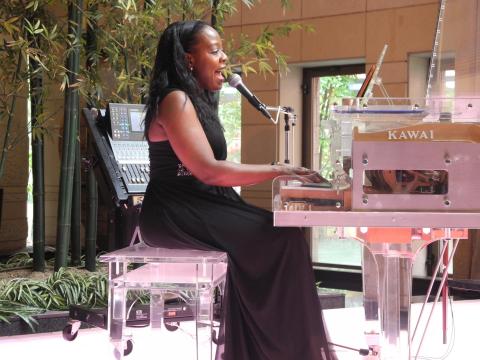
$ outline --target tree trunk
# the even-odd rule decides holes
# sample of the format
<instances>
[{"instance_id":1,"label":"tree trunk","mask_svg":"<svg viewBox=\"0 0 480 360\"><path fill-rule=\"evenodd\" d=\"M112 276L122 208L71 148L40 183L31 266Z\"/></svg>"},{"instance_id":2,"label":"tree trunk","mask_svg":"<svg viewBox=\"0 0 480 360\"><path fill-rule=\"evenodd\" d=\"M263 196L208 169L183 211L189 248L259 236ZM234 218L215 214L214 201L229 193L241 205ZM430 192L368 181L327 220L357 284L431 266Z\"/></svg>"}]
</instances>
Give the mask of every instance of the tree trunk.
<instances>
[{"instance_id":1,"label":"tree trunk","mask_svg":"<svg viewBox=\"0 0 480 360\"><path fill-rule=\"evenodd\" d=\"M66 91L65 96L64 127L63 136L62 159L58 210L57 219L57 233L55 263L55 271L67 265L68 237L70 235L72 206L73 184L75 156L75 145L79 124L79 98L78 89L71 86L76 84L79 68L81 25L81 13L83 2L82 0L69 0L68 16L69 24L68 32L71 37L75 38L74 44L74 48L69 54L67 61L67 68L69 79L69 86Z\"/></svg>"},{"instance_id":2,"label":"tree trunk","mask_svg":"<svg viewBox=\"0 0 480 360\"><path fill-rule=\"evenodd\" d=\"M77 131L77 136L75 140L75 154L74 175L73 190L72 213L71 243L71 266L77 266L81 264L81 243L80 234L81 212L81 167L80 144L79 135Z\"/></svg>"},{"instance_id":3,"label":"tree trunk","mask_svg":"<svg viewBox=\"0 0 480 360\"><path fill-rule=\"evenodd\" d=\"M211 15L211 19L210 21L211 25L214 29L218 31L218 8L220 0L213 0L211 10L212 8Z\"/></svg>"}]
</instances>

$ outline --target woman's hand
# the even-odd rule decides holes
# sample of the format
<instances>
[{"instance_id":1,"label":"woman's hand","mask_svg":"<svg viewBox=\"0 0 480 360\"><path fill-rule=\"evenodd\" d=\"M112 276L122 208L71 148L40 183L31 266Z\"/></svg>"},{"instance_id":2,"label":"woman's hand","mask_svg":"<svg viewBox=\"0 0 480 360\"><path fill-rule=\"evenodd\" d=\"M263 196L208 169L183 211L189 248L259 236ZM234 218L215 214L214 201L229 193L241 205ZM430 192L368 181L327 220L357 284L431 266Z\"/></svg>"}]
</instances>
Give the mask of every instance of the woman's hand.
<instances>
[{"instance_id":1,"label":"woman's hand","mask_svg":"<svg viewBox=\"0 0 480 360\"><path fill-rule=\"evenodd\" d=\"M312 182L329 182L321 176L317 171L309 169L304 167L294 166L286 164L277 164L273 166L278 166L280 171L282 175L296 175L301 176Z\"/></svg>"}]
</instances>

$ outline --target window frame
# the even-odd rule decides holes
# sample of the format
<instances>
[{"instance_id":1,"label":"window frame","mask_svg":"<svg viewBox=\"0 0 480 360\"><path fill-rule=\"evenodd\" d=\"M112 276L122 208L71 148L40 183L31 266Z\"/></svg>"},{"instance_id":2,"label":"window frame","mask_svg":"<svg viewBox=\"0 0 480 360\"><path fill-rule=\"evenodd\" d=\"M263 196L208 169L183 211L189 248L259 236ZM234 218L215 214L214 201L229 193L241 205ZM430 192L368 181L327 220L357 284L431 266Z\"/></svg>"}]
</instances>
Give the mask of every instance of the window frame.
<instances>
[{"instance_id":1,"label":"window frame","mask_svg":"<svg viewBox=\"0 0 480 360\"><path fill-rule=\"evenodd\" d=\"M312 67L303 69L302 82L302 90L303 94L302 105L303 109L302 124L302 166L312 168L313 164L313 153L312 148L313 144L314 126L312 106L313 106L311 92L313 82L314 78L329 76L346 75L352 75L365 72L365 63L356 63L352 64L335 65ZM331 268L344 269L354 271L361 271L361 267L337 264L314 263L314 268ZM305 235L309 248L310 254L312 254L312 228L305 228Z\"/></svg>"}]
</instances>

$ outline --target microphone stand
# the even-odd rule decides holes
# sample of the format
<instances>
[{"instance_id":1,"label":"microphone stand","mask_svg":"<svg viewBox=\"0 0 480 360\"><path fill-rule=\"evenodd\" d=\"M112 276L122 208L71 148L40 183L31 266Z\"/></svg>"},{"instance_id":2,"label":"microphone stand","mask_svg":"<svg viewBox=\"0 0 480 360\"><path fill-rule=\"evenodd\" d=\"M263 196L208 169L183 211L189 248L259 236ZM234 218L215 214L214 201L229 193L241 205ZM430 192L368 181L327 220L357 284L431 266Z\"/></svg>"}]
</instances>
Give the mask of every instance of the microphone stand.
<instances>
[{"instance_id":1,"label":"microphone stand","mask_svg":"<svg viewBox=\"0 0 480 360\"><path fill-rule=\"evenodd\" d=\"M292 127L296 125L296 115L294 112L293 108L289 107L280 107L282 106L276 107L266 106L267 111L276 111L277 113L276 120L271 119L275 125L278 123L279 115L282 114L284 115L284 119L285 125L284 124L285 138L285 158L284 163L289 165L290 161L289 157L290 149L289 151L290 135L291 126Z\"/></svg>"}]
</instances>

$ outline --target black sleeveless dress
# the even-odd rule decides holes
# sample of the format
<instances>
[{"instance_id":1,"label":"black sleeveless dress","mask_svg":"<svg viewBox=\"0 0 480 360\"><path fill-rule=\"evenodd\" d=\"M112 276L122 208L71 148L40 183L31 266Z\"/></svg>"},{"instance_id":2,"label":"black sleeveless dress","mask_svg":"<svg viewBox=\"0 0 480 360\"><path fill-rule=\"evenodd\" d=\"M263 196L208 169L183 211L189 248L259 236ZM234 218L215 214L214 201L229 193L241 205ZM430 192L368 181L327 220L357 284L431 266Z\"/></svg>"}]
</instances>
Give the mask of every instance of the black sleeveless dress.
<instances>
[{"instance_id":1,"label":"black sleeveless dress","mask_svg":"<svg viewBox=\"0 0 480 360\"><path fill-rule=\"evenodd\" d=\"M245 203L232 188L207 185L194 178L178 159L168 141L149 143L151 179L145 195L140 218L140 225L144 241L151 246L213 250L225 251L229 258L223 320L223 346L218 346L216 358L228 360L291 360L330 359L308 248L300 228L273 228L272 213ZM203 126L216 158L223 161L226 157L226 144L221 127L217 123Z\"/></svg>"}]
</instances>

